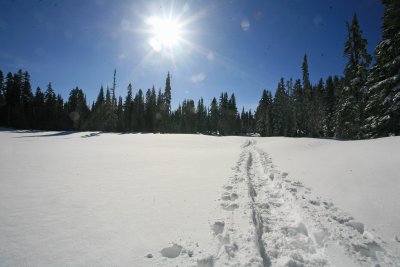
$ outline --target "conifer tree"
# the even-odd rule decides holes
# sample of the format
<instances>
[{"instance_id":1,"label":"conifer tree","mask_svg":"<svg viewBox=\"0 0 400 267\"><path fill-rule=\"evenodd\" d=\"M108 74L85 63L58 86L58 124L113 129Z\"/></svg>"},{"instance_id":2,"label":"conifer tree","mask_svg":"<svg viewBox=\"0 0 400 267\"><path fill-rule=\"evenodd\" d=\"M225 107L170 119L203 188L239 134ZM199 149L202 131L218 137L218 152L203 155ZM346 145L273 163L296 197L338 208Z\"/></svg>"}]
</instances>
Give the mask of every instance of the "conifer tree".
<instances>
[{"instance_id":1,"label":"conifer tree","mask_svg":"<svg viewBox=\"0 0 400 267\"><path fill-rule=\"evenodd\" d=\"M34 125L32 125L33 117L32 118L33 110L33 96L31 88L30 80L30 76L28 72L24 72L23 75L22 85L21 96L22 118L21 127L26 128L30 128Z\"/></svg>"},{"instance_id":2,"label":"conifer tree","mask_svg":"<svg viewBox=\"0 0 400 267\"><path fill-rule=\"evenodd\" d=\"M134 112L133 107L133 101L132 86L130 83L127 88L127 93L124 104L124 127L125 131L129 132L133 131L133 122L134 124L133 115Z\"/></svg>"},{"instance_id":3,"label":"conifer tree","mask_svg":"<svg viewBox=\"0 0 400 267\"><path fill-rule=\"evenodd\" d=\"M273 135L278 136L287 136L288 130L287 110L287 95L285 91L285 85L284 80L282 77L281 80L275 93L275 95L271 113L272 115L272 121Z\"/></svg>"},{"instance_id":4,"label":"conifer tree","mask_svg":"<svg viewBox=\"0 0 400 267\"><path fill-rule=\"evenodd\" d=\"M374 137L387 136L392 134L396 135L400 135L400 50L400 1L396 0L382 0L383 3L386 7L383 18L383 30L382 39L375 49L375 54L376 62L368 78L367 87L367 103L365 108L365 112L367 117L364 124L365 134L366 137Z\"/></svg>"},{"instance_id":5,"label":"conifer tree","mask_svg":"<svg viewBox=\"0 0 400 267\"><path fill-rule=\"evenodd\" d=\"M145 130L145 121L144 116L145 112L144 99L143 92L140 88L135 96L133 103L133 112L134 110L133 117L134 122L133 125L133 130L137 132L141 132Z\"/></svg>"},{"instance_id":6,"label":"conifer tree","mask_svg":"<svg viewBox=\"0 0 400 267\"><path fill-rule=\"evenodd\" d=\"M324 84L322 79L320 79L313 92L312 112L313 116L312 117L312 137L320 137L324 135L324 130L325 108L325 91Z\"/></svg>"},{"instance_id":7,"label":"conifer tree","mask_svg":"<svg viewBox=\"0 0 400 267\"><path fill-rule=\"evenodd\" d=\"M34 120L33 122L34 128L39 129L44 129L45 127L45 105L44 94L41 90L40 87L37 87L33 101L33 114Z\"/></svg>"},{"instance_id":8,"label":"conifer tree","mask_svg":"<svg viewBox=\"0 0 400 267\"><path fill-rule=\"evenodd\" d=\"M45 129L48 130L53 130L55 129L56 121L56 115L57 109L56 96L51 84L50 82L47 86L47 90L46 90L44 95L45 111L46 116L45 119Z\"/></svg>"},{"instance_id":9,"label":"conifer tree","mask_svg":"<svg viewBox=\"0 0 400 267\"><path fill-rule=\"evenodd\" d=\"M119 96L117 104L117 131L120 132L124 131L124 116L123 103L122 96Z\"/></svg>"},{"instance_id":10,"label":"conifer tree","mask_svg":"<svg viewBox=\"0 0 400 267\"><path fill-rule=\"evenodd\" d=\"M165 105L163 109L164 110L163 118L163 131L168 131L169 129L169 119L171 111L171 79L169 71L167 75L166 82L164 96Z\"/></svg>"},{"instance_id":11,"label":"conifer tree","mask_svg":"<svg viewBox=\"0 0 400 267\"><path fill-rule=\"evenodd\" d=\"M305 53L302 66L303 77L302 84L303 89L302 94L302 110L301 112L304 119L303 121L302 134L305 136L311 136L312 134L312 129L313 127L311 118L313 117L312 106L313 99L312 98L312 86L309 77L308 63L307 59L307 55Z\"/></svg>"},{"instance_id":12,"label":"conifer tree","mask_svg":"<svg viewBox=\"0 0 400 267\"><path fill-rule=\"evenodd\" d=\"M258 105L255 116L256 118L256 131L262 136L271 136L272 134L272 119L271 115L272 103L272 97L270 92L266 90L263 90L263 93Z\"/></svg>"},{"instance_id":13,"label":"conifer tree","mask_svg":"<svg viewBox=\"0 0 400 267\"><path fill-rule=\"evenodd\" d=\"M0 125L5 125L6 121L6 104L4 86L4 78L3 73L0 69Z\"/></svg>"},{"instance_id":14,"label":"conifer tree","mask_svg":"<svg viewBox=\"0 0 400 267\"><path fill-rule=\"evenodd\" d=\"M295 124L295 131L294 135L297 136L304 136L305 132L305 121L306 119L304 115L303 96L303 91L301 81L300 79L297 79L294 84L293 89L292 102L294 110Z\"/></svg>"},{"instance_id":15,"label":"conifer tree","mask_svg":"<svg viewBox=\"0 0 400 267\"><path fill-rule=\"evenodd\" d=\"M347 23L348 36L345 45L344 53L348 60L344 72L344 87L341 96L338 109L336 135L341 138L358 139L362 136L361 130L362 120L363 119L362 115L364 104L364 95L362 89L365 85L368 73L368 68L371 61L371 57L366 50L367 40L362 37L362 32L358 23L357 17L355 14L351 24Z\"/></svg>"},{"instance_id":16,"label":"conifer tree","mask_svg":"<svg viewBox=\"0 0 400 267\"><path fill-rule=\"evenodd\" d=\"M325 109L324 130L324 135L328 137L333 137L335 132L335 122L336 104L336 100L335 89L332 76L329 76L326 80L325 90L326 90L325 100L326 106L325 104Z\"/></svg>"},{"instance_id":17,"label":"conifer tree","mask_svg":"<svg viewBox=\"0 0 400 267\"><path fill-rule=\"evenodd\" d=\"M210 106L209 119L209 133L212 134L217 134L218 130L219 112L218 103L215 97L214 97L211 102Z\"/></svg>"},{"instance_id":18,"label":"conifer tree","mask_svg":"<svg viewBox=\"0 0 400 267\"><path fill-rule=\"evenodd\" d=\"M207 111L205 106L204 105L204 101L201 97L197 104L196 113L196 131L200 133L205 133L206 131L207 115Z\"/></svg>"}]
</instances>

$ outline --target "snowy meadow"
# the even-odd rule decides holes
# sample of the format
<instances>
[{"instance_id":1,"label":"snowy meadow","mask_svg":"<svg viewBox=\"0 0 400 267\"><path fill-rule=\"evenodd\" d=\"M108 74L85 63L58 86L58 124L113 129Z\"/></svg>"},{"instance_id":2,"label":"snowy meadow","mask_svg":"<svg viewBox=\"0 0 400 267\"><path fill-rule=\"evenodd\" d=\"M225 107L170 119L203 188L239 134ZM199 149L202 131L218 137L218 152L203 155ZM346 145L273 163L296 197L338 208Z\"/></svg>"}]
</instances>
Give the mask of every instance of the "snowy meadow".
<instances>
[{"instance_id":1,"label":"snowy meadow","mask_svg":"<svg viewBox=\"0 0 400 267\"><path fill-rule=\"evenodd\" d=\"M400 137L393 137L362 141L344 141L302 138L284 138L218 137L198 135L160 134L124 134L93 132L46 132L3 130L0 134L0 266L257 266L341 266L399 266L400 239L400 208L398 204L400 148Z\"/></svg>"}]
</instances>

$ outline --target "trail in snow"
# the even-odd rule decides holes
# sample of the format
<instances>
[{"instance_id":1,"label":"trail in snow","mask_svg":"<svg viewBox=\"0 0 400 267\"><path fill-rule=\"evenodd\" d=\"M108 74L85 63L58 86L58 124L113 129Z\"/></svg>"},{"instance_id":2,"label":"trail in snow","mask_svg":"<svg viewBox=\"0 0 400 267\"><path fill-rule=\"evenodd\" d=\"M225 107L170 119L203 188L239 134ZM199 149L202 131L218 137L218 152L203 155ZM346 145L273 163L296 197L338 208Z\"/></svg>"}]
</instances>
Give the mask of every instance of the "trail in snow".
<instances>
[{"instance_id":1,"label":"trail in snow","mask_svg":"<svg viewBox=\"0 0 400 267\"><path fill-rule=\"evenodd\" d=\"M399 266L400 258L394 254L382 239L370 229L350 215L343 212L336 208L333 203L314 196L309 188L298 182L290 179L287 173L278 171L266 153L257 148L254 141L247 141L242 147L242 151L232 176L224 187L224 192L220 200L220 216L211 227L218 245L217 252L213 255L197 261L198 266L340 266Z\"/></svg>"}]
</instances>

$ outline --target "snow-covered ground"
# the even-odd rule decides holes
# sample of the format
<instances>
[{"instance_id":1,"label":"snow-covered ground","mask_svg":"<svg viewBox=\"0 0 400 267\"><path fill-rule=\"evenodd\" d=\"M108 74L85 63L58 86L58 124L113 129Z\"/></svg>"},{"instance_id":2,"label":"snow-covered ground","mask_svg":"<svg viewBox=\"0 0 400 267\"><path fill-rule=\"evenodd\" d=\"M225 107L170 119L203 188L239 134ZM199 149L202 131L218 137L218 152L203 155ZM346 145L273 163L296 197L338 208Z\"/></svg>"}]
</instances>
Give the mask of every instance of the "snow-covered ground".
<instances>
[{"instance_id":1,"label":"snow-covered ground","mask_svg":"<svg viewBox=\"0 0 400 267\"><path fill-rule=\"evenodd\" d=\"M400 173L400 137L363 141L341 141L316 139L221 137L190 135L126 134L10 131L0 131L0 266L279 266L379 266L400 266Z\"/></svg>"}]
</instances>

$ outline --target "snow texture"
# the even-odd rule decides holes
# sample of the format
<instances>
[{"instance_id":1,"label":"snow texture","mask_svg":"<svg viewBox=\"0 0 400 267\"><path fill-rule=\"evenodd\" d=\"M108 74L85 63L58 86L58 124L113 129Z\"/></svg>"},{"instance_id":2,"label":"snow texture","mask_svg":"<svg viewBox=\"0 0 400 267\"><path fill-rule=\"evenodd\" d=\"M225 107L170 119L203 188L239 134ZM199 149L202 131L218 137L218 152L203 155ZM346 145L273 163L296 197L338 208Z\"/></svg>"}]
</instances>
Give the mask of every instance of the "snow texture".
<instances>
[{"instance_id":1,"label":"snow texture","mask_svg":"<svg viewBox=\"0 0 400 267\"><path fill-rule=\"evenodd\" d=\"M0 136L0 266L225 266L400 266L399 197L399 159L400 138L395 137L364 141L343 141L302 138L267 138L215 137L195 135L118 134L63 132L35 132L2 130Z\"/></svg>"}]
</instances>

